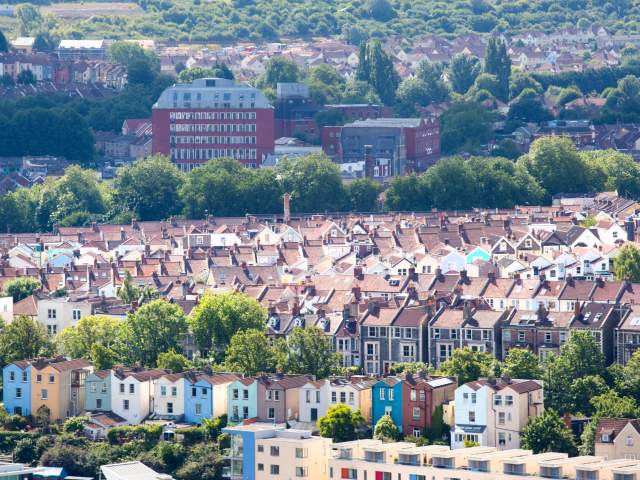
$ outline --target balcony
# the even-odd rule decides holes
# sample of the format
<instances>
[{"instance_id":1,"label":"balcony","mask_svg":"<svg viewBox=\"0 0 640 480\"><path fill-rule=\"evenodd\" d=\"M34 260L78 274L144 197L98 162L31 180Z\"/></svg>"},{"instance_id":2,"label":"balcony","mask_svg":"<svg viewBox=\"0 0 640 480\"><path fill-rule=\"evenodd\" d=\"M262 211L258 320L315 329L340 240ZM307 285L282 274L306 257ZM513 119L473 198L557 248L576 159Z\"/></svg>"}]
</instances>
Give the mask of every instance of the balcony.
<instances>
[{"instance_id":1,"label":"balcony","mask_svg":"<svg viewBox=\"0 0 640 480\"><path fill-rule=\"evenodd\" d=\"M365 450L364 453L364 461L374 463L385 463L385 452L381 451L377 451Z\"/></svg>"},{"instance_id":2,"label":"balcony","mask_svg":"<svg viewBox=\"0 0 640 480\"><path fill-rule=\"evenodd\" d=\"M398 460L398 464L404 465L419 466L420 464L420 455L416 454L399 454Z\"/></svg>"}]
</instances>

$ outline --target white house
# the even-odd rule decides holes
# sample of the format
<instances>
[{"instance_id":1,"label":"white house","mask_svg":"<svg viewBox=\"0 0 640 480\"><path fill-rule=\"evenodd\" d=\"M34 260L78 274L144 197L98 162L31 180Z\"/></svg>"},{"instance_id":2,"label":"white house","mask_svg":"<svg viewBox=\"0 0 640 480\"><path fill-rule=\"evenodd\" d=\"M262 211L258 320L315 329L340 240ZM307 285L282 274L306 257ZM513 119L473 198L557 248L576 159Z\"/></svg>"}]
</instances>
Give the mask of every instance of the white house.
<instances>
[{"instance_id":1,"label":"white house","mask_svg":"<svg viewBox=\"0 0 640 480\"><path fill-rule=\"evenodd\" d=\"M329 386L329 381L325 379L324 380L310 381L299 388L299 421L304 422L317 422L317 420L326 414L328 408Z\"/></svg>"},{"instance_id":2,"label":"white house","mask_svg":"<svg viewBox=\"0 0 640 480\"><path fill-rule=\"evenodd\" d=\"M38 301L37 305L38 311L38 320L47 330L48 334L55 335L68 327L76 325L82 317L92 314L92 304L85 300L74 300L69 297L52 297L50 298L44 298Z\"/></svg>"},{"instance_id":3,"label":"white house","mask_svg":"<svg viewBox=\"0 0 640 480\"><path fill-rule=\"evenodd\" d=\"M541 415L544 411L542 382L538 380L503 379L488 379L484 378L462 385L455 390L455 424L452 430L451 448L463 448L465 440L477 442L482 446L496 447L501 450L515 449L520 448L521 433L531 417Z\"/></svg>"},{"instance_id":4,"label":"white house","mask_svg":"<svg viewBox=\"0 0 640 480\"><path fill-rule=\"evenodd\" d=\"M350 379L339 378L332 380L329 384L329 394L328 407L334 406L338 404L343 404L349 407L353 411L360 411L367 421L371 419L371 409L372 405L371 390L371 386L375 381L357 377L353 377Z\"/></svg>"},{"instance_id":5,"label":"white house","mask_svg":"<svg viewBox=\"0 0 640 480\"><path fill-rule=\"evenodd\" d=\"M164 370L157 369L151 370L119 369L115 369L111 377L111 408L112 412L126 420L128 424L139 424L153 411L154 399L154 381L162 376L168 373Z\"/></svg>"},{"instance_id":6,"label":"white house","mask_svg":"<svg viewBox=\"0 0 640 480\"><path fill-rule=\"evenodd\" d=\"M170 373L162 376L154 381L154 403L153 414L157 417L178 419L184 415L184 403L185 379L183 374L179 373L178 374Z\"/></svg>"}]
</instances>

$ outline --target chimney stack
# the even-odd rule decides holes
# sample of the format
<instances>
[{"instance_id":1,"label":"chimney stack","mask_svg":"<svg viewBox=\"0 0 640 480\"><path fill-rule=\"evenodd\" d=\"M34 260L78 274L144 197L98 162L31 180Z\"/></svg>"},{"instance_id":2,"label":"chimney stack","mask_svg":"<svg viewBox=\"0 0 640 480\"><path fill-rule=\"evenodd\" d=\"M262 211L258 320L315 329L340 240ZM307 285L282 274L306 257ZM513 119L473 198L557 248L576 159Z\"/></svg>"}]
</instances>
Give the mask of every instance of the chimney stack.
<instances>
[{"instance_id":1,"label":"chimney stack","mask_svg":"<svg viewBox=\"0 0 640 480\"><path fill-rule=\"evenodd\" d=\"M285 192L283 198L284 223L288 224L290 221L290 194L287 192Z\"/></svg>"}]
</instances>

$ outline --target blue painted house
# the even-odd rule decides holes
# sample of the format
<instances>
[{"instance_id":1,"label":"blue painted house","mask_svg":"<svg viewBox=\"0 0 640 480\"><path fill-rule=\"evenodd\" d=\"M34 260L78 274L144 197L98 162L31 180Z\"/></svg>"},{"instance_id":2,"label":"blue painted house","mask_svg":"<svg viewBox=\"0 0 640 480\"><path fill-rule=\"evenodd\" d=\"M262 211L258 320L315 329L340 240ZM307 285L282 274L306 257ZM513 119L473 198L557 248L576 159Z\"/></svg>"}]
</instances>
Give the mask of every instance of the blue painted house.
<instances>
[{"instance_id":1,"label":"blue painted house","mask_svg":"<svg viewBox=\"0 0 640 480\"><path fill-rule=\"evenodd\" d=\"M228 405L227 409L228 421L231 424L235 424L240 423L244 420L258 417L258 408L257 404L258 388L258 381L253 378L240 378L235 381L230 383L228 387Z\"/></svg>"},{"instance_id":2,"label":"blue painted house","mask_svg":"<svg viewBox=\"0 0 640 480\"><path fill-rule=\"evenodd\" d=\"M84 409L88 411L111 411L111 370L102 370L88 374L85 380L85 402Z\"/></svg>"},{"instance_id":3,"label":"blue painted house","mask_svg":"<svg viewBox=\"0 0 640 480\"><path fill-rule=\"evenodd\" d=\"M372 423L374 427L380 418L386 414L390 415L395 425L402 431L403 420L402 395L402 380L394 377L388 377L380 380L372 386Z\"/></svg>"},{"instance_id":4,"label":"blue painted house","mask_svg":"<svg viewBox=\"0 0 640 480\"><path fill-rule=\"evenodd\" d=\"M227 413L227 397L229 384L239 378L233 374L219 374L211 375L203 373L187 372L184 377L184 415L185 421L189 423L200 424L204 418L215 418Z\"/></svg>"},{"instance_id":5,"label":"blue painted house","mask_svg":"<svg viewBox=\"0 0 640 480\"><path fill-rule=\"evenodd\" d=\"M479 259L488 262L491 260L491 256L489 252L480 247L477 247L467 254L466 259L466 264L473 264L475 260Z\"/></svg>"},{"instance_id":6,"label":"blue painted house","mask_svg":"<svg viewBox=\"0 0 640 480\"><path fill-rule=\"evenodd\" d=\"M3 372L3 400L5 408L9 414L13 414L26 416L31 414L31 366L29 361L16 361L4 367Z\"/></svg>"}]
</instances>

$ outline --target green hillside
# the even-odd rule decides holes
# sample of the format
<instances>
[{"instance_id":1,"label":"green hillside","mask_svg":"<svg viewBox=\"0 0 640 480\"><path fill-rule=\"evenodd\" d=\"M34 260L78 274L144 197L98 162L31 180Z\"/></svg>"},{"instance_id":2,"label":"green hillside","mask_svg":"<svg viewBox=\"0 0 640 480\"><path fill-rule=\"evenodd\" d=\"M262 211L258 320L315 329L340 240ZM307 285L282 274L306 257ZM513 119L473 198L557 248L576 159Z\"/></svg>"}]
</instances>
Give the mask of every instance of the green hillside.
<instances>
[{"instance_id":1,"label":"green hillside","mask_svg":"<svg viewBox=\"0 0 640 480\"><path fill-rule=\"evenodd\" d=\"M63 19L54 15L42 13L45 21L34 21L32 10L25 19L18 8L18 27L24 33L33 33L44 26L53 28L53 33L66 36L149 37L174 41L229 42L252 40L276 40L280 38L308 38L314 36L342 35L354 44L369 36L382 37L399 34L408 38L426 34L441 34L456 35L468 32L487 33L495 30L509 32L535 29L550 31L569 26L586 26L596 22L615 32L634 33L639 31L640 0L457 0L449 1L427 0L194 0L136 0L145 12L135 16L113 16L97 15L86 18Z\"/></svg>"}]
</instances>

